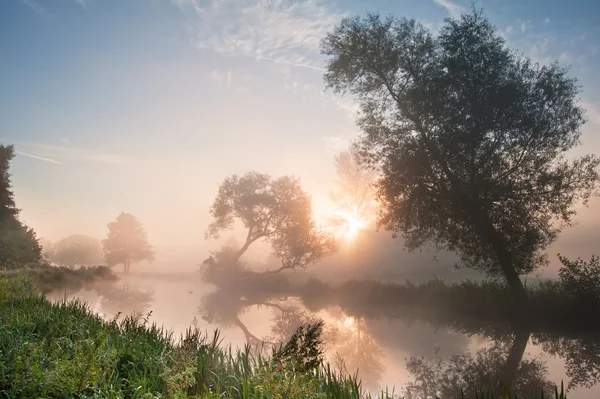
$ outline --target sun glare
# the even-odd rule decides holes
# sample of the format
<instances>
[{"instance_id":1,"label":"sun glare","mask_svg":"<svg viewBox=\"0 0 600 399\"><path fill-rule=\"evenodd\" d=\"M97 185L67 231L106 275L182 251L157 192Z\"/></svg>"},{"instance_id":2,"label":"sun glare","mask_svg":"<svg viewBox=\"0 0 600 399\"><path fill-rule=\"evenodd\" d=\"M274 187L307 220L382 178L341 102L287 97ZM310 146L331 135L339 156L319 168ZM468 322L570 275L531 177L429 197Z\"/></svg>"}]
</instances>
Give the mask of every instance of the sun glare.
<instances>
[{"instance_id":1,"label":"sun glare","mask_svg":"<svg viewBox=\"0 0 600 399\"><path fill-rule=\"evenodd\" d=\"M335 228L335 234L337 238L343 237L349 241L353 241L357 236L360 231L366 226L366 222L356 215L340 211L336 213L336 217L335 218L337 221Z\"/></svg>"}]
</instances>

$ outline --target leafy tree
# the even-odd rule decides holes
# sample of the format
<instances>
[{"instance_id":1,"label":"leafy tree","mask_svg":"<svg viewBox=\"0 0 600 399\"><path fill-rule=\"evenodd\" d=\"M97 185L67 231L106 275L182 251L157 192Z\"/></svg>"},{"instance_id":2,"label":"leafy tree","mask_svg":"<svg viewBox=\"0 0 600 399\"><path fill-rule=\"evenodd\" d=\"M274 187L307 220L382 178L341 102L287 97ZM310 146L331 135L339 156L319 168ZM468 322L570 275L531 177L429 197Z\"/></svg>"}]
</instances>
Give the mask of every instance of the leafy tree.
<instances>
[{"instance_id":1,"label":"leafy tree","mask_svg":"<svg viewBox=\"0 0 600 399\"><path fill-rule=\"evenodd\" d=\"M154 259L154 252L147 239L147 235L145 229L135 216L128 213L121 213L114 222L109 223L107 226L109 230L108 237L102 241L102 247L105 259L109 266L113 266L117 264L123 264L125 272L129 272L131 263L135 263L145 260L152 262Z\"/></svg>"},{"instance_id":2,"label":"leafy tree","mask_svg":"<svg viewBox=\"0 0 600 399\"><path fill-rule=\"evenodd\" d=\"M11 145L8 146L0 145L0 265L21 265L26 263L39 261L41 257L41 248L39 244L34 230L23 224L18 218L19 210L16 206L12 189L9 169L10 163L15 156L14 147Z\"/></svg>"},{"instance_id":3,"label":"leafy tree","mask_svg":"<svg viewBox=\"0 0 600 399\"><path fill-rule=\"evenodd\" d=\"M287 176L273 179L267 174L250 172L242 176L234 175L228 178L220 185L217 196L210 210L213 219L206 234L206 238L219 238L222 232L232 229L236 221L242 222L247 231L246 239L242 247L236 252L233 260L239 259L255 241L262 240L270 243L274 253L281 261L281 267L273 272L301 267L318 260L332 251L332 242L329 236L318 229L312 217L311 199L301 188L298 179Z\"/></svg>"},{"instance_id":4,"label":"leafy tree","mask_svg":"<svg viewBox=\"0 0 600 399\"><path fill-rule=\"evenodd\" d=\"M586 203L598 186L598 158L586 156L570 161L565 158L567 152L580 143L580 128L585 121L583 110L576 104L579 88L564 68L556 64L541 66L521 57L506 47L505 42L482 13L474 11L457 19L447 19L437 38L415 21L369 14L364 18L346 18L322 41L322 52L329 57L325 79L327 86L339 93L351 92L362 107L358 122L363 133L356 144L360 155L381 174L377 184L377 196L381 206L378 224L395 233L403 235L409 248L413 249L429 242L459 253L462 264L491 274L504 276L518 298L524 299L526 294L519 276L548 263L543 250L556 239L562 226L569 225L574 214L573 205L579 202Z\"/></svg>"},{"instance_id":5,"label":"leafy tree","mask_svg":"<svg viewBox=\"0 0 600 399\"><path fill-rule=\"evenodd\" d=\"M64 266L73 267L76 265L95 265L102 263L103 259L103 255L99 240L88 236L76 234L67 237L55 243L52 249L50 260Z\"/></svg>"}]
</instances>

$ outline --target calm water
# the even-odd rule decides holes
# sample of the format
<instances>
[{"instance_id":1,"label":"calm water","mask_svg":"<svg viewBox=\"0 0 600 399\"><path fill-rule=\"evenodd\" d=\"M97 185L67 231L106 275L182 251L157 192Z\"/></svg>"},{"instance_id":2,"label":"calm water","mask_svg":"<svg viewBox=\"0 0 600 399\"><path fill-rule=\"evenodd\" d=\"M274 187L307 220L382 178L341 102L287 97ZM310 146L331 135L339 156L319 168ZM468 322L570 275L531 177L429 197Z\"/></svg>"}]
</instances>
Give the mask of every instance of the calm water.
<instances>
[{"instance_id":1,"label":"calm water","mask_svg":"<svg viewBox=\"0 0 600 399\"><path fill-rule=\"evenodd\" d=\"M298 298L280 298L260 299L238 298L227 295L200 281L198 274L176 276L129 276L114 283L100 284L68 295L56 292L48 296L53 300L78 297L86 301L93 310L108 320L118 313L151 312L150 320L180 335L194 322L209 333L218 328L225 343L241 348L244 344L276 343L287 339L299 323L315 318L321 318L326 322L325 335L327 358L336 369L354 373L357 369L365 387L373 392L386 386L398 392L412 385L413 398L418 398L443 393L443 387L451 384L450 380L473 381L485 381L500 375L512 355L516 354L516 379L521 386L537 386L544 382L576 384L569 392L569 398L593 399L600 398L600 384L595 384L600 370L600 342L531 335L526 332L515 337L500 331L491 338L492 334L460 333L445 327L436 327L423 322L409 322L396 318L367 319L351 316L338 306L309 311Z\"/></svg>"}]
</instances>

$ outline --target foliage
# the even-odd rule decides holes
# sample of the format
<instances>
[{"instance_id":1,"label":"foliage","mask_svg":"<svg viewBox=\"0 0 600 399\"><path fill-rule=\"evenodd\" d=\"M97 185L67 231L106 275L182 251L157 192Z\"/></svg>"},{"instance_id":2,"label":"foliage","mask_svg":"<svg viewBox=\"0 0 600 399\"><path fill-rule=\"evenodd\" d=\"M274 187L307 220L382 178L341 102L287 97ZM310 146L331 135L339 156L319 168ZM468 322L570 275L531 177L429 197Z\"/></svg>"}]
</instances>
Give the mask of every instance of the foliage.
<instances>
[{"instance_id":1,"label":"foliage","mask_svg":"<svg viewBox=\"0 0 600 399\"><path fill-rule=\"evenodd\" d=\"M247 272L245 264L241 262L237 255L237 249L228 246L224 246L212 253L210 257L204 260L200 267L200 271L204 282L210 283L222 287L235 280Z\"/></svg>"},{"instance_id":2,"label":"foliage","mask_svg":"<svg viewBox=\"0 0 600 399\"><path fill-rule=\"evenodd\" d=\"M329 57L325 79L327 86L338 92L351 92L362 106L358 123L363 133L357 144L361 156L380 173L376 194L381 205L379 223L387 229L403 235L410 249L431 242L462 254L462 264L495 275L503 275L518 296L526 296L517 273L528 273L547 262L543 249L557 237L561 226L570 224L575 202L584 202L595 193L599 181L597 157L585 156L570 162L565 159L566 153L580 143L580 127L585 121L582 108L577 104L578 86L559 65L540 66L508 49L500 34L481 13L474 11L457 19L447 19L437 37L414 20L382 18L375 14L343 20L322 42L322 52Z\"/></svg>"},{"instance_id":3,"label":"foliage","mask_svg":"<svg viewBox=\"0 0 600 399\"><path fill-rule=\"evenodd\" d=\"M135 216L127 213L121 213L114 222L109 223L107 226L109 230L108 237L102 241L102 248L104 253L105 259L109 266L113 266L117 264L124 264L124 272L128 272L131 263L139 262L145 260L150 261L154 261L154 252L147 239L147 235L143 225L139 222Z\"/></svg>"},{"instance_id":4,"label":"foliage","mask_svg":"<svg viewBox=\"0 0 600 399\"><path fill-rule=\"evenodd\" d=\"M304 373L317 369L323 361L322 338L323 328L324 324L322 320L312 322L304 323L298 326L287 343L280 348L274 354L275 361L291 363L297 372Z\"/></svg>"},{"instance_id":5,"label":"foliage","mask_svg":"<svg viewBox=\"0 0 600 399\"><path fill-rule=\"evenodd\" d=\"M301 188L298 179L288 176L272 179L270 175L253 172L249 172L242 176L234 175L226 179L221 184L214 202L210 209L213 219L206 233L206 238L219 238L222 232L232 229L236 221L241 222L247 230L247 236L244 244L234 255L238 260L252 244L260 239L272 244L273 253L281 260L281 267L276 271L305 267L333 251L333 242L329 236L319 230L312 217L311 199Z\"/></svg>"},{"instance_id":6,"label":"foliage","mask_svg":"<svg viewBox=\"0 0 600 399\"><path fill-rule=\"evenodd\" d=\"M80 289L84 286L89 283L101 281L113 281L115 277L108 268L104 266L82 267L78 269L74 269L63 267L56 267L50 266L44 263L31 263L23 266L16 267L12 269L0 270L0 279L17 279L26 276L38 291L45 293L58 290L68 290L74 292Z\"/></svg>"},{"instance_id":7,"label":"foliage","mask_svg":"<svg viewBox=\"0 0 600 399\"><path fill-rule=\"evenodd\" d=\"M16 219L0 221L0 266L9 266L20 265L32 262L38 262L41 258L41 248L38 243L36 234L34 230L23 224Z\"/></svg>"},{"instance_id":8,"label":"foliage","mask_svg":"<svg viewBox=\"0 0 600 399\"><path fill-rule=\"evenodd\" d=\"M38 261L41 257L41 248L39 244L34 230L25 225L18 219L19 211L14 201L14 195L12 191L10 171L9 173L10 163L16 154L12 145L6 146L0 145L0 266L15 265Z\"/></svg>"},{"instance_id":9,"label":"foliage","mask_svg":"<svg viewBox=\"0 0 600 399\"><path fill-rule=\"evenodd\" d=\"M59 241L54 244L51 251L48 256L49 260L63 266L69 267L73 267L77 265L88 265L101 264L103 261L103 255L101 246L99 240L88 236L77 234L73 234Z\"/></svg>"},{"instance_id":10,"label":"foliage","mask_svg":"<svg viewBox=\"0 0 600 399\"><path fill-rule=\"evenodd\" d=\"M574 262L559 254L559 259L563 265L559 271L560 282L564 291L577 297L583 300L598 302L600 301L600 257L593 255L588 263L580 258L577 258Z\"/></svg>"}]
</instances>

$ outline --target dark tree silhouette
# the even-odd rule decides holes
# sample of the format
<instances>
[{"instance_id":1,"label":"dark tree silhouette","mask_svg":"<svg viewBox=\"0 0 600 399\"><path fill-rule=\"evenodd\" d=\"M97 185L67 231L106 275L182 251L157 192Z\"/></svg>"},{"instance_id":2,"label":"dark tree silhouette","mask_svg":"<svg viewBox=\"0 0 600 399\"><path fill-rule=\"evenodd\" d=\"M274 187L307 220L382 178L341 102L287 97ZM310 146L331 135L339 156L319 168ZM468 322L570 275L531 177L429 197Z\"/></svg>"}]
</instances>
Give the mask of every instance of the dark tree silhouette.
<instances>
[{"instance_id":1,"label":"dark tree silhouette","mask_svg":"<svg viewBox=\"0 0 600 399\"><path fill-rule=\"evenodd\" d=\"M242 222L247 231L246 239L243 245L236 253L232 261L236 261L245 253L252 243L261 240L271 243L274 254L281 260L281 267L271 273L287 269L303 268L330 253L333 249L333 243L330 237L319 229L312 218L311 199L301 188L298 179L286 176L274 180L267 174L250 172L242 176L234 175L226 179L220 186L210 212L214 219L209 226L206 238L218 238L223 231L232 229L236 221Z\"/></svg>"},{"instance_id":2,"label":"dark tree silhouette","mask_svg":"<svg viewBox=\"0 0 600 399\"><path fill-rule=\"evenodd\" d=\"M73 268L76 265L97 265L103 263L103 255L100 241L92 237L78 234L74 234L63 239L57 242L53 245L49 259L54 262L60 265Z\"/></svg>"},{"instance_id":3,"label":"dark tree silhouette","mask_svg":"<svg viewBox=\"0 0 600 399\"><path fill-rule=\"evenodd\" d=\"M580 143L580 128L585 121L583 111L576 103L579 90L575 79L567 77L567 70L556 64L541 66L519 56L505 46L504 41L482 13L474 11L457 19L447 19L437 38L415 21L369 14L364 18L346 18L322 41L322 52L329 57L325 79L327 86L335 91L354 95L363 109L357 122L363 133L357 144L361 157L381 174L376 187L381 209L378 220L381 226L405 237L408 248L415 249L428 241L459 253L463 265L504 277L520 300L526 295L519 277L548 262L543 250L556 239L562 225L569 225L574 212L573 205L594 195L599 181L597 157L587 156L568 162L566 152Z\"/></svg>"},{"instance_id":4,"label":"dark tree silhouette","mask_svg":"<svg viewBox=\"0 0 600 399\"><path fill-rule=\"evenodd\" d=\"M5 266L10 265L15 266L19 266L26 263L39 261L41 258L41 249L34 231L19 220L19 210L16 206L12 189L10 170L10 163L16 154L12 145L5 146L0 144L0 265Z\"/></svg>"},{"instance_id":5,"label":"dark tree silhouette","mask_svg":"<svg viewBox=\"0 0 600 399\"><path fill-rule=\"evenodd\" d=\"M131 263L139 262L145 260L150 261L154 261L154 252L147 239L147 235L145 229L135 216L127 213L121 213L114 222L109 223L107 226L109 230L108 237L102 241L102 247L106 261L109 266L113 266L119 264L123 264L125 272L129 272Z\"/></svg>"}]
</instances>

